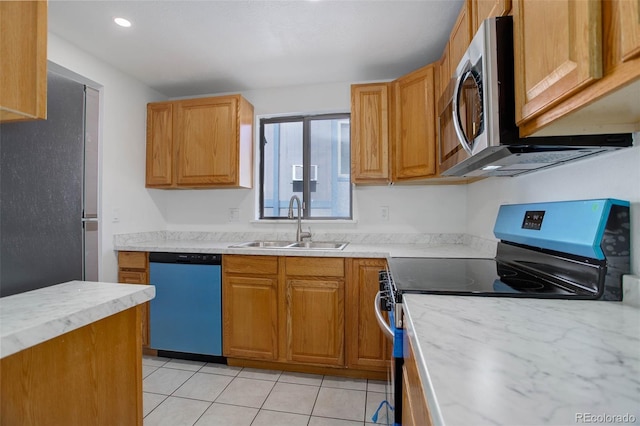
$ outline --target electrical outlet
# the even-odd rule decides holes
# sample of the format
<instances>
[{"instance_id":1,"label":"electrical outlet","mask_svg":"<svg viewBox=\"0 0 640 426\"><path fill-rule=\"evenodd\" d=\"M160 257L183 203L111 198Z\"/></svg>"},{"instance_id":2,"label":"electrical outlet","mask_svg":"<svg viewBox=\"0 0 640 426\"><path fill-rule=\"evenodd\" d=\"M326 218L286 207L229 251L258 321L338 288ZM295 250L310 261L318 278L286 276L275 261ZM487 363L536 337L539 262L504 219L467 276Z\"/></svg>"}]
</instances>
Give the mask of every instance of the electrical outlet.
<instances>
[{"instance_id":1,"label":"electrical outlet","mask_svg":"<svg viewBox=\"0 0 640 426\"><path fill-rule=\"evenodd\" d=\"M239 222L240 220L240 213L239 208L229 208L229 222Z\"/></svg>"},{"instance_id":2,"label":"electrical outlet","mask_svg":"<svg viewBox=\"0 0 640 426\"><path fill-rule=\"evenodd\" d=\"M389 218L389 207L387 206L380 206L379 210L380 220L384 222L388 222Z\"/></svg>"}]
</instances>

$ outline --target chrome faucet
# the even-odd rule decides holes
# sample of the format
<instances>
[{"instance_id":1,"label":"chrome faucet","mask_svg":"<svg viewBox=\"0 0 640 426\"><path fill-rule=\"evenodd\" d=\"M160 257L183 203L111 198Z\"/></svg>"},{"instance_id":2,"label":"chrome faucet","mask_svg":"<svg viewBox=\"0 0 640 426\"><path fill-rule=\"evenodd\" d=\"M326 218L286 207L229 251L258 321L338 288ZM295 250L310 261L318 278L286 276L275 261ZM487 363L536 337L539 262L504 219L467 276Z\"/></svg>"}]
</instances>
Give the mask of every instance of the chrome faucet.
<instances>
[{"instance_id":1,"label":"chrome faucet","mask_svg":"<svg viewBox=\"0 0 640 426\"><path fill-rule=\"evenodd\" d=\"M293 195L290 200L288 212L288 219L294 219L293 206L294 200L297 201L297 224L296 241L301 242L305 238L311 238L311 232L303 232L301 228L301 202L298 196Z\"/></svg>"}]
</instances>

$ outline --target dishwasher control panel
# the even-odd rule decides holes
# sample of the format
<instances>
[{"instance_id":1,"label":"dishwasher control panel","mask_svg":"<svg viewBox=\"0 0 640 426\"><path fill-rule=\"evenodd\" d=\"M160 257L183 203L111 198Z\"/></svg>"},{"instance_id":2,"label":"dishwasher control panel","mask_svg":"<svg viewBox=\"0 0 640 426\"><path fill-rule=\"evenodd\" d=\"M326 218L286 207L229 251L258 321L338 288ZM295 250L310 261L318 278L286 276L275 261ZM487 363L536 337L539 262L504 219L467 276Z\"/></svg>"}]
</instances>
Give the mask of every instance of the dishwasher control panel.
<instances>
[{"instance_id":1,"label":"dishwasher control panel","mask_svg":"<svg viewBox=\"0 0 640 426\"><path fill-rule=\"evenodd\" d=\"M149 253L149 262L158 263L174 263L197 264L221 265L221 254L186 253L176 253L154 252Z\"/></svg>"}]
</instances>

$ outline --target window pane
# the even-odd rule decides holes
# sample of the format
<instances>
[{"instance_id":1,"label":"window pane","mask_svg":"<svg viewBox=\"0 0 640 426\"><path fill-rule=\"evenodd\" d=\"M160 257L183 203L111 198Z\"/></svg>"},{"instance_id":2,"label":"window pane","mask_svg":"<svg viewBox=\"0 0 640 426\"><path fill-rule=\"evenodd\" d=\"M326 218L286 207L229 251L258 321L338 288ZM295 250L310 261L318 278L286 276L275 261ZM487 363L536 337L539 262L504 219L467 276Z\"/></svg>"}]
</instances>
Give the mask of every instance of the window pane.
<instances>
[{"instance_id":1,"label":"window pane","mask_svg":"<svg viewBox=\"0 0 640 426\"><path fill-rule=\"evenodd\" d=\"M264 134L266 141L264 148L264 183L263 187L264 201L263 217L287 217L289 200L295 193L302 201L302 179L301 175L303 158L303 125L302 121L282 123L265 123L264 128ZM301 176L294 176L294 172L298 172Z\"/></svg>"},{"instance_id":2,"label":"window pane","mask_svg":"<svg viewBox=\"0 0 640 426\"><path fill-rule=\"evenodd\" d=\"M310 217L350 218L351 213L350 160L349 155L349 119L319 119L310 121L310 157L311 161L310 180Z\"/></svg>"}]
</instances>

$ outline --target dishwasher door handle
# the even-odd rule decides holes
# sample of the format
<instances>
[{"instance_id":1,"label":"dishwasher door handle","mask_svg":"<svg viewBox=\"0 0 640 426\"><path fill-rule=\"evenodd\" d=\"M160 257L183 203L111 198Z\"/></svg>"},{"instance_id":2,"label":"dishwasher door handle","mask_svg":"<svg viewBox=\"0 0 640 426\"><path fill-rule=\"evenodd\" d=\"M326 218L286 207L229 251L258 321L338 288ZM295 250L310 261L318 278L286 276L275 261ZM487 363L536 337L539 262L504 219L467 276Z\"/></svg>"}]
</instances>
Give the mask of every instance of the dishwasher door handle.
<instances>
[{"instance_id":1,"label":"dishwasher door handle","mask_svg":"<svg viewBox=\"0 0 640 426\"><path fill-rule=\"evenodd\" d=\"M377 321L379 326L383 332L389 339L394 340L394 332L384 318L380 309L380 304L381 292L377 292L374 301L374 309Z\"/></svg>"}]
</instances>

